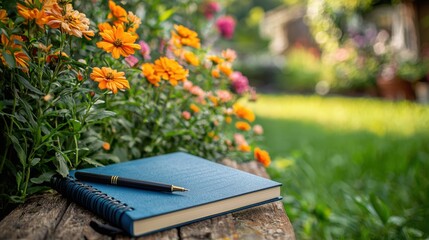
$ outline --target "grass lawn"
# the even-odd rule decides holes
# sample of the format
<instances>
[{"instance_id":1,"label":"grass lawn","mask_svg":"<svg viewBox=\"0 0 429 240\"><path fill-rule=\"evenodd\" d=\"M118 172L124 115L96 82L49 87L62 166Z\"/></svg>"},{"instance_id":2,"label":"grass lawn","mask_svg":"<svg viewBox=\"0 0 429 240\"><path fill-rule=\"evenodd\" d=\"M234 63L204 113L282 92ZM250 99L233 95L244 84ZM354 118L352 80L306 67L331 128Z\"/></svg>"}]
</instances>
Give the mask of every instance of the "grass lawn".
<instances>
[{"instance_id":1,"label":"grass lawn","mask_svg":"<svg viewBox=\"0 0 429 240\"><path fill-rule=\"evenodd\" d=\"M429 107L405 102L388 102L371 99L357 99L337 97L324 98L315 96L276 96L264 95L254 104L247 104L254 109L257 116L257 122L263 126L265 131L264 147L270 152L273 162L268 170L272 178L283 183L284 206L293 224L298 239L416 239L429 238Z\"/></svg>"}]
</instances>

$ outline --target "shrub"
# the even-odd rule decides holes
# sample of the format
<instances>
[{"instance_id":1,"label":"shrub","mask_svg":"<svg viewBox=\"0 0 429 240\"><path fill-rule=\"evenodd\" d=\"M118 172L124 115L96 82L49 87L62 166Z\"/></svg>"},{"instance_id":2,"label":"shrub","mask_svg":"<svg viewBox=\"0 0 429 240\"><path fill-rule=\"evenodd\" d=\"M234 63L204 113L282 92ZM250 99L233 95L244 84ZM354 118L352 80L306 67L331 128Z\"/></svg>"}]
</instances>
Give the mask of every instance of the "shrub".
<instances>
[{"instance_id":1,"label":"shrub","mask_svg":"<svg viewBox=\"0 0 429 240\"><path fill-rule=\"evenodd\" d=\"M37 1L27 0L0 10L1 46L1 56L0 128L6 143L0 149L0 192L3 208L7 202L23 202L30 195L44 189L43 183L56 173L66 176L71 169L102 165L176 151L184 151L215 160L230 157L240 161L253 159L251 150L260 136L252 131L236 129L233 122L241 120L250 125L255 117L247 107L237 103L238 99L252 91L245 77L233 70L233 63L236 56L234 50L209 51L209 47L203 45L202 36L179 22L193 10L199 25L212 26L216 18L204 19L195 2L166 3L129 3L122 5L113 2L77 1L72 4L65 1ZM234 133L242 136L242 142L234 141ZM87 15L76 9L93 9ZM143 18L125 9L135 9ZM241 76L239 80L231 79L232 75ZM268 160L260 158L266 164Z\"/></svg>"}]
</instances>

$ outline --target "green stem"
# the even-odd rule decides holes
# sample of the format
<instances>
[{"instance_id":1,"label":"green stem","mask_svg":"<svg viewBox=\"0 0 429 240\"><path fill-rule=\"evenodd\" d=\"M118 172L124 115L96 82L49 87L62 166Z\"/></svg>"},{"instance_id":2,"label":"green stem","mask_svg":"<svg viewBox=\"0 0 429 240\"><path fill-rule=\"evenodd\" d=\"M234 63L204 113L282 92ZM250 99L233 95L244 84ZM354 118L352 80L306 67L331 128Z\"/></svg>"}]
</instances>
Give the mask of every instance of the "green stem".
<instances>
[{"instance_id":1,"label":"green stem","mask_svg":"<svg viewBox=\"0 0 429 240\"><path fill-rule=\"evenodd\" d=\"M77 135L75 134L72 136L74 137L75 147L75 166L73 167L77 167L79 164L79 153L78 142Z\"/></svg>"},{"instance_id":2,"label":"green stem","mask_svg":"<svg viewBox=\"0 0 429 240\"><path fill-rule=\"evenodd\" d=\"M9 126L7 130L8 135L11 135L14 121L13 120L13 116L15 115L16 107L16 99L15 88L12 84L12 92L14 96L13 99L13 105L11 114L11 118ZM7 155L10 145L9 137L8 140L6 144L6 149L1 162L0 165L0 174L3 170L4 164L6 160ZM12 72L11 77L11 81L13 84L14 80L14 75ZM5 126L7 126L6 124Z\"/></svg>"}]
</instances>

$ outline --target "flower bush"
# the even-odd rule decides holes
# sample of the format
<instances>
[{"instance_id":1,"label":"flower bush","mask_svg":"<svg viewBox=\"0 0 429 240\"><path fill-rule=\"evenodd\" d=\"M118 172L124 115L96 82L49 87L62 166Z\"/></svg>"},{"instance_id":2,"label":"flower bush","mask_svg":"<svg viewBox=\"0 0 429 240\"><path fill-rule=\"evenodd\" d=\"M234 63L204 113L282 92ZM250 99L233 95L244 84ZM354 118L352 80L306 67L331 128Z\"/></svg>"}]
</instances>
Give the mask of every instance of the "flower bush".
<instances>
[{"instance_id":1,"label":"flower bush","mask_svg":"<svg viewBox=\"0 0 429 240\"><path fill-rule=\"evenodd\" d=\"M184 151L214 160L230 157L238 161L255 159L268 166L270 159L268 153L258 148L255 143L262 138L263 130L259 125L252 126L255 119L253 112L239 99L247 95L254 97L254 90L249 86L247 78L232 68L237 55L232 49L216 50L211 39L216 29L200 34L192 29L192 25L208 30L221 17L220 6L211 7L210 18L203 17L208 11L198 11L208 4L193 1L145 3L129 3L122 5L113 1L84 1L26 0L16 3L5 3L0 12L1 43L0 56L1 60L0 127L4 143L0 149L0 194L3 208L7 202L23 202L30 195L46 188L42 185L55 173L66 176L71 169L102 165L176 151ZM186 18L192 11L194 18L190 24ZM79 9L92 9L86 15ZM229 31L226 37L233 37Z\"/></svg>"}]
</instances>

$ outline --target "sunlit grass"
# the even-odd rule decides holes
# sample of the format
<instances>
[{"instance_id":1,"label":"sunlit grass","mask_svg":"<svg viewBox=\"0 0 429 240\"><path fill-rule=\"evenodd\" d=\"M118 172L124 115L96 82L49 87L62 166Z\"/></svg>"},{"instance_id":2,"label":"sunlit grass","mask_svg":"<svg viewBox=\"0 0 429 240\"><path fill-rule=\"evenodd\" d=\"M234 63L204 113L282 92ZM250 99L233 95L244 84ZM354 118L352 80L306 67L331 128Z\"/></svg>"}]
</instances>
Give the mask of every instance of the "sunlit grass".
<instances>
[{"instance_id":1,"label":"sunlit grass","mask_svg":"<svg viewBox=\"0 0 429 240\"><path fill-rule=\"evenodd\" d=\"M347 239L372 239L429 237L429 227L424 219L429 218L429 160L429 107L407 102L390 102L372 99L307 96L276 96L262 95L255 104L246 104L254 109L257 116L257 122L263 126L265 131L264 147L270 152L273 162L268 170L272 178L283 183L284 204L299 239L338 239L339 237Z\"/></svg>"},{"instance_id":2,"label":"sunlit grass","mask_svg":"<svg viewBox=\"0 0 429 240\"><path fill-rule=\"evenodd\" d=\"M344 131L356 131L363 130L371 132L378 135L383 135L387 133L406 135L412 135L427 128L429 121L429 108L416 104L408 102L402 102L396 103L367 99L345 98L335 97L325 98L317 96L289 96L287 97L266 95L261 97L255 105L251 105L257 115L265 118L284 119L307 121L320 124L328 128L340 129Z\"/></svg>"}]
</instances>

